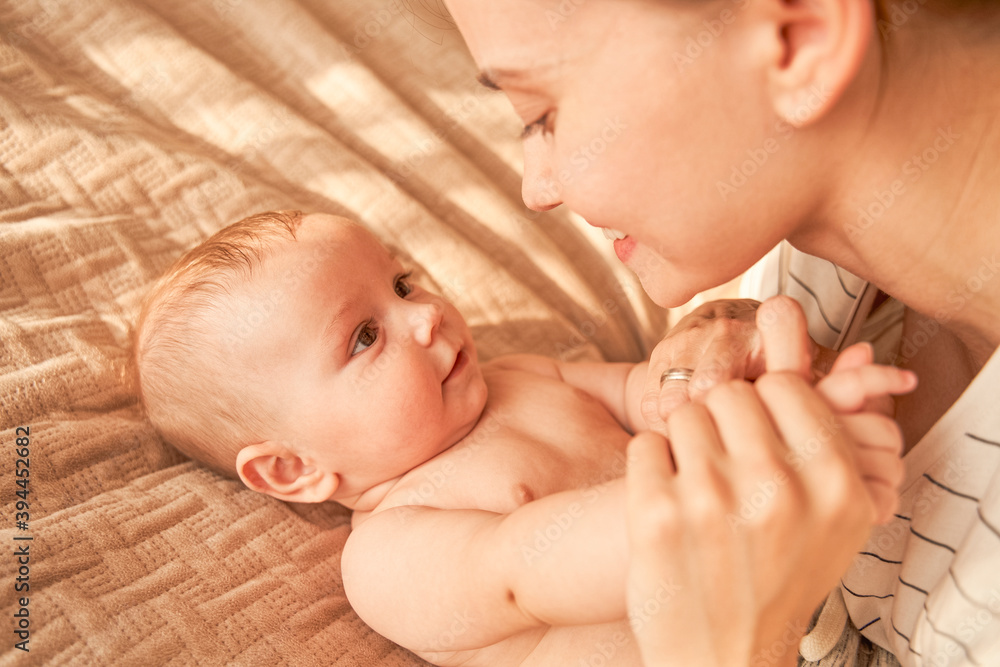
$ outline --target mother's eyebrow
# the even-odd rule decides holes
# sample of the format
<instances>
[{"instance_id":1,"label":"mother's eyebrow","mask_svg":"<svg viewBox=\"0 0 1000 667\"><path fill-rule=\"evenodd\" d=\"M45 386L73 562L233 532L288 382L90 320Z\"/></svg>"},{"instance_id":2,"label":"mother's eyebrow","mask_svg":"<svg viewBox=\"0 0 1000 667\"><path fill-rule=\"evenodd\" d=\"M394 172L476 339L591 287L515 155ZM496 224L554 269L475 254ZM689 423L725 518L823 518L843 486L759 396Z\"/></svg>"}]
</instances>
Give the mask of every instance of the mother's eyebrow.
<instances>
[{"instance_id":1,"label":"mother's eyebrow","mask_svg":"<svg viewBox=\"0 0 1000 667\"><path fill-rule=\"evenodd\" d=\"M529 70L520 69L496 68L486 67L476 76L479 83L492 90L501 91L506 86L516 85L531 76L536 76L550 68L546 67L533 67Z\"/></svg>"},{"instance_id":2,"label":"mother's eyebrow","mask_svg":"<svg viewBox=\"0 0 1000 667\"><path fill-rule=\"evenodd\" d=\"M488 89L498 91L503 90L500 86L492 77L488 72L484 71L477 76L477 81Z\"/></svg>"},{"instance_id":3,"label":"mother's eyebrow","mask_svg":"<svg viewBox=\"0 0 1000 667\"><path fill-rule=\"evenodd\" d=\"M487 88L492 90L501 91L508 87L530 84L535 85L551 76L551 73L565 62L565 58L560 58L547 62L533 63L529 66L522 68L500 68L486 67L477 74L477 81Z\"/></svg>"}]
</instances>

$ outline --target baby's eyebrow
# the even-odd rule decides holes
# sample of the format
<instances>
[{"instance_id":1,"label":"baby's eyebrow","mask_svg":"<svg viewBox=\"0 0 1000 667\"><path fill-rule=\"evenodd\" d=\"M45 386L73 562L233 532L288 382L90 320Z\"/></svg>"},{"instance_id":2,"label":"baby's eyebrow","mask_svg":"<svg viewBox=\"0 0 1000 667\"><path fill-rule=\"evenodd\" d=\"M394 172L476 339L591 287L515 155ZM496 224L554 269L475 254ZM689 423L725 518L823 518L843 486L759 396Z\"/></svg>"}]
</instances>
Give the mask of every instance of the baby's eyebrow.
<instances>
[{"instance_id":1,"label":"baby's eyebrow","mask_svg":"<svg viewBox=\"0 0 1000 667\"><path fill-rule=\"evenodd\" d=\"M335 347L341 344L343 339L342 332L344 328L344 323L347 313L352 309L352 305L350 301L343 301L327 323L322 332L321 339L325 347Z\"/></svg>"}]
</instances>

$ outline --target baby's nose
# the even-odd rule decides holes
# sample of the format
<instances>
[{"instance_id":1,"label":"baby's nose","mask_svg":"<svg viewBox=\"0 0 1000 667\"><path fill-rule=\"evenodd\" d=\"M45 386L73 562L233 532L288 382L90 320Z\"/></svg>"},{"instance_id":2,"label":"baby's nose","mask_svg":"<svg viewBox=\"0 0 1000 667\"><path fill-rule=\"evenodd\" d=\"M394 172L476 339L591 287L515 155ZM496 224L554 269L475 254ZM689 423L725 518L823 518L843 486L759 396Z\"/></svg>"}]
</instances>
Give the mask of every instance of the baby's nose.
<instances>
[{"instance_id":1,"label":"baby's nose","mask_svg":"<svg viewBox=\"0 0 1000 667\"><path fill-rule=\"evenodd\" d=\"M417 304L411 313L411 322L413 326L414 340L419 344L423 346L428 346L432 343L434 330L439 326L443 317L443 307L437 303L425 303L423 304Z\"/></svg>"}]
</instances>

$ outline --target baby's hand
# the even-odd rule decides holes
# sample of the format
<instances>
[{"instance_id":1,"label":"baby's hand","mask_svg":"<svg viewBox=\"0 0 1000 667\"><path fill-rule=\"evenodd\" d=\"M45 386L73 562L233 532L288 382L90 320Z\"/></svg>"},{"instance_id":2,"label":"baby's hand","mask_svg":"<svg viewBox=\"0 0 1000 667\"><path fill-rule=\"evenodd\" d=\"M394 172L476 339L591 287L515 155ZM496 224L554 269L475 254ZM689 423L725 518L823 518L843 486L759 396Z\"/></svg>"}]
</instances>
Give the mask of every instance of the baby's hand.
<instances>
[{"instance_id":1,"label":"baby's hand","mask_svg":"<svg viewBox=\"0 0 1000 667\"><path fill-rule=\"evenodd\" d=\"M909 393L917 386L917 376L911 371L874 364L872 347L867 343L860 343L846 349L837 359L828 375L816 384L816 388L838 415L839 420L858 444L855 454L858 468L876 506L877 522L881 524L890 520L898 504L898 486L902 482L904 471L901 455L903 442L899 427L893 419L894 411L892 396Z\"/></svg>"}]
</instances>

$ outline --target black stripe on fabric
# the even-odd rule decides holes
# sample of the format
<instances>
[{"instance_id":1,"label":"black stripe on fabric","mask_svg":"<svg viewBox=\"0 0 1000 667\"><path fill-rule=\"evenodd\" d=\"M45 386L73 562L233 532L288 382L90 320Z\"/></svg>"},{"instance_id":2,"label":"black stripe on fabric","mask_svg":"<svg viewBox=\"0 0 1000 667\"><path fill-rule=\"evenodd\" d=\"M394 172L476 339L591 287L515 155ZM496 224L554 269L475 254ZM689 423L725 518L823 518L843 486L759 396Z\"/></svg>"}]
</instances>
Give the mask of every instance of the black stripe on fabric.
<instances>
[{"instance_id":1,"label":"black stripe on fabric","mask_svg":"<svg viewBox=\"0 0 1000 667\"><path fill-rule=\"evenodd\" d=\"M880 561L890 564L901 564L903 561L895 560L890 560L872 552L866 552L859 552L859 555L864 555L869 556L875 558Z\"/></svg>"},{"instance_id":2,"label":"black stripe on fabric","mask_svg":"<svg viewBox=\"0 0 1000 667\"><path fill-rule=\"evenodd\" d=\"M965 433L966 436L981 443L998 447L1000 447L1000 442L995 442L973 434L971 433Z\"/></svg>"},{"instance_id":3,"label":"black stripe on fabric","mask_svg":"<svg viewBox=\"0 0 1000 667\"><path fill-rule=\"evenodd\" d=\"M899 630L890 619L890 623L893 630L897 634L901 637L906 640L909 651L920 657L922 657L920 653L919 653L910 646L910 639Z\"/></svg>"},{"instance_id":4,"label":"black stripe on fabric","mask_svg":"<svg viewBox=\"0 0 1000 667\"><path fill-rule=\"evenodd\" d=\"M929 537L922 534L913 529L911 525L910 532L917 537L927 542L941 547L946 549L952 553L955 553L955 549L944 543L934 540Z\"/></svg>"},{"instance_id":5,"label":"black stripe on fabric","mask_svg":"<svg viewBox=\"0 0 1000 667\"><path fill-rule=\"evenodd\" d=\"M964 498L978 503L980 499L976 497L956 491L934 479L928 474L924 472L923 476L932 483L950 493L956 496Z\"/></svg>"},{"instance_id":6,"label":"black stripe on fabric","mask_svg":"<svg viewBox=\"0 0 1000 667\"><path fill-rule=\"evenodd\" d=\"M861 627L857 629L861 632L873 624L881 620L881 617L876 617L876 618L870 621Z\"/></svg>"},{"instance_id":7,"label":"black stripe on fabric","mask_svg":"<svg viewBox=\"0 0 1000 667\"><path fill-rule=\"evenodd\" d=\"M926 596L929 595L927 591L921 588L902 579L900 576L896 576L900 583L921 593Z\"/></svg>"},{"instance_id":8,"label":"black stripe on fabric","mask_svg":"<svg viewBox=\"0 0 1000 667\"><path fill-rule=\"evenodd\" d=\"M837 265L831 262L830 264L833 266L839 282L842 288L846 295L856 300L857 295L850 292L848 289L841 276L840 269Z\"/></svg>"},{"instance_id":9,"label":"black stripe on fabric","mask_svg":"<svg viewBox=\"0 0 1000 667\"><path fill-rule=\"evenodd\" d=\"M891 593L886 595L864 594L857 593L853 591L841 580L841 584L844 589L850 594L855 597L860 598L867 598L886 599L894 597L894 594Z\"/></svg>"},{"instance_id":10,"label":"black stripe on fabric","mask_svg":"<svg viewBox=\"0 0 1000 667\"><path fill-rule=\"evenodd\" d=\"M998 537L1000 537L1000 531L994 526L984 517L982 513L981 508L977 507L977 514L981 522L985 525Z\"/></svg>"},{"instance_id":11,"label":"black stripe on fabric","mask_svg":"<svg viewBox=\"0 0 1000 667\"><path fill-rule=\"evenodd\" d=\"M788 275L800 285L804 290L810 294L817 305L819 311L827 326L833 331L839 335L841 333L841 329L832 324L825 312L815 292L803 282L800 278L790 271L789 271Z\"/></svg>"}]
</instances>

